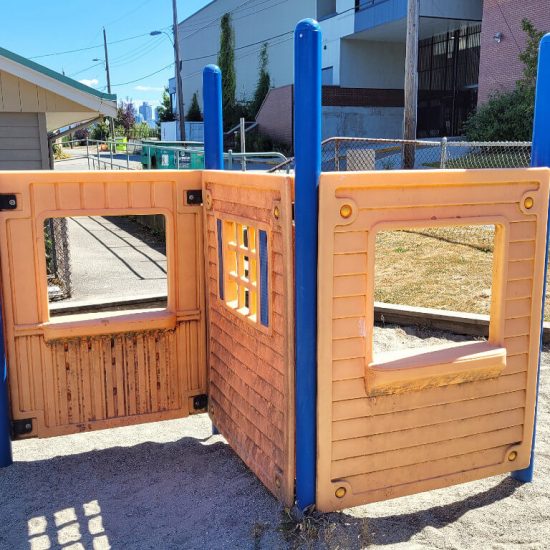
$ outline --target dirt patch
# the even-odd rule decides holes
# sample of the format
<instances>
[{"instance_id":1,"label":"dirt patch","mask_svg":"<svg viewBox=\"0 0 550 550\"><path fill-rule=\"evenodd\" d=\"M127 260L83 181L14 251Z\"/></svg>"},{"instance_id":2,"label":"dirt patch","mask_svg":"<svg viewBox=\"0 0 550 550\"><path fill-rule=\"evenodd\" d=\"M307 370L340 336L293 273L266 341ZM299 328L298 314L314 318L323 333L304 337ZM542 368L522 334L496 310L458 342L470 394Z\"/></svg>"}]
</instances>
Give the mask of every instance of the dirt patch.
<instances>
[{"instance_id":1,"label":"dirt patch","mask_svg":"<svg viewBox=\"0 0 550 550\"><path fill-rule=\"evenodd\" d=\"M376 244L375 287L375 300L380 302L489 315L493 268L494 226L458 226L454 227L425 228L413 230L386 231L378 233ZM549 286L545 309L545 320L550 320Z\"/></svg>"}]
</instances>

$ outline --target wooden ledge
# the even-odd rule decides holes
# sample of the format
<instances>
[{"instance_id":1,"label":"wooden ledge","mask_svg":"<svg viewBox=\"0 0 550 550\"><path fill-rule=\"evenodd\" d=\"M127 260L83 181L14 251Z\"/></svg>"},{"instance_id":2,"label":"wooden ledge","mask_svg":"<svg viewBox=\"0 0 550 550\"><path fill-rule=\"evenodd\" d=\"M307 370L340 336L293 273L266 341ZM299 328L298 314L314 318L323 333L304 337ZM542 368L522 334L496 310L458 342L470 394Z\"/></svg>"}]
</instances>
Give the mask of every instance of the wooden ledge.
<instances>
[{"instance_id":1,"label":"wooden ledge","mask_svg":"<svg viewBox=\"0 0 550 550\"><path fill-rule=\"evenodd\" d=\"M395 394L454 384L498 377L506 366L506 349L486 342L469 342L426 348L411 349L384 353L377 356L375 361L368 365L366 376L367 393L372 396L379 395Z\"/></svg>"},{"instance_id":2,"label":"wooden ledge","mask_svg":"<svg viewBox=\"0 0 550 550\"><path fill-rule=\"evenodd\" d=\"M155 308L126 311L117 311L58 316L41 325L46 341L88 336L105 335L119 333L158 330L173 330L176 326L176 314L163 308Z\"/></svg>"}]
</instances>

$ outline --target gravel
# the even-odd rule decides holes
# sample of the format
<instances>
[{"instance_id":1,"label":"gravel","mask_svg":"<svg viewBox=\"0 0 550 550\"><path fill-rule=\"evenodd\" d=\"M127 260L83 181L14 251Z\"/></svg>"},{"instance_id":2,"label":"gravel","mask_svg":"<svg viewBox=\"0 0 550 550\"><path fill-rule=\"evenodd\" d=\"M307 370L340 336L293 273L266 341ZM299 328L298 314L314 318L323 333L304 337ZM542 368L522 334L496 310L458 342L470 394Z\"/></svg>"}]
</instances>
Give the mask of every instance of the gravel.
<instances>
[{"instance_id":1,"label":"gravel","mask_svg":"<svg viewBox=\"0 0 550 550\"><path fill-rule=\"evenodd\" d=\"M185 419L40 440L14 442L15 465L0 471L0 549L89 548L185 549L342 548L431 548L452 549L548 548L550 538L550 440L548 427L550 410L550 349L543 353L535 482L521 485L509 476L499 476L458 486L346 510L340 513L312 516L297 524L234 454L221 436L211 436L211 423L205 414ZM409 328L386 328L377 330L378 345L384 349L444 342L449 335Z\"/></svg>"}]
</instances>

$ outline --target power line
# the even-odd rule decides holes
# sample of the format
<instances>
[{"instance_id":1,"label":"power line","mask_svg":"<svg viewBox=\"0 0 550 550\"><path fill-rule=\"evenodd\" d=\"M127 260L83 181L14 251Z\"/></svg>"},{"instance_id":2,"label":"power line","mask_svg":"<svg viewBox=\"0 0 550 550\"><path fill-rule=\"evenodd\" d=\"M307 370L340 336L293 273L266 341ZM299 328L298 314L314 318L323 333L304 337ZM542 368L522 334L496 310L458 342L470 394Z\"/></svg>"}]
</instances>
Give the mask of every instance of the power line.
<instances>
[{"instance_id":1,"label":"power line","mask_svg":"<svg viewBox=\"0 0 550 550\"><path fill-rule=\"evenodd\" d=\"M261 51L261 48L257 48L259 49L256 49L239 56L236 56L235 60L239 60L252 55ZM186 75L181 78L184 80L200 74L204 71L202 69ZM289 37L272 44L270 45L273 47L282 44L289 41L290 39L291 41L293 37Z\"/></svg>"},{"instance_id":2,"label":"power line","mask_svg":"<svg viewBox=\"0 0 550 550\"><path fill-rule=\"evenodd\" d=\"M234 49L234 51L238 51L250 47L261 44L267 43L272 40L294 33L294 29L268 38L263 40L248 44ZM198 57L185 59L180 60L183 62L194 61L204 59L218 55L219 51L214 53Z\"/></svg>"},{"instance_id":3,"label":"power line","mask_svg":"<svg viewBox=\"0 0 550 550\"><path fill-rule=\"evenodd\" d=\"M145 79L151 76L153 76L173 66L175 62L171 62L171 63L154 72L149 74L127 82L115 84L112 84L112 87L116 87L134 83Z\"/></svg>"},{"instance_id":4,"label":"power line","mask_svg":"<svg viewBox=\"0 0 550 550\"><path fill-rule=\"evenodd\" d=\"M519 52L521 52L521 49L511 28L506 17L500 4L499 0L496 0L496 4L507 27Z\"/></svg>"},{"instance_id":5,"label":"power line","mask_svg":"<svg viewBox=\"0 0 550 550\"><path fill-rule=\"evenodd\" d=\"M237 17L232 21L237 21L244 18L248 17L253 14L255 15L262 12L287 2L289 0L282 0L276 4L269 5L260 10L257 9L258 5L254 5L255 10L253 12L240 16L242 17ZM213 19L212 18L211 22L205 25L182 37L184 39L190 38L190 37L220 21L220 17L217 17ZM244 4L248 3L253 0L248 0L233 10L229 12L230 14L235 13L238 8L244 6ZM264 0L259 6L266 3L271 0Z\"/></svg>"},{"instance_id":6,"label":"power line","mask_svg":"<svg viewBox=\"0 0 550 550\"><path fill-rule=\"evenodd\" d=\"M31 57L28 59L36 59L53 56L80 52L94 49L99 48L103 48L103 43L98 45L92 46L77 49L58 52L49 53ZM150 33L142 33L144 34L137 35L130 37L109 42L108 45L112 45L136 39L142 37L146 36L150 36ZM169 29L171 27L165 27L163 30Z\"/></svg>"},{"instance_id":7,"label":"power line","mask_svg":"<svg viewBox=\"0 0 550 550\"><path fill-rule=\"evenodd\" d=\"M72 74L68 76L71 78L72 78L82 73L87 71L100 65L103 65L103 61L96 63L88 67Z\"/></svg>"},{"instance_id":8,"label":"power line","mask_svg":"<svg viewBox=\"0 0 550 550\"><path fill-rule=\"evenodd\" d=\"M112 87L116 87L134 83L145 79L155 75L173 66L175 62L171 62L171 63L158 70L154 72L131 81L116 84L112 84ZM236 60L244 58L260 51L262 49L260 48L236 57ZM195 76L202 73L202 69L195 72L184 76L181 78L186 79ZM289 37L276 43L272 44L272 46L276 46L285 42L293 38ZM290 31L279 36L287 35L295 31ZM261 44L265 43L265 40L254 44L255 45ZM248 47L252 46L252 44L249 44Z\"/></svg>"}]
</instances>

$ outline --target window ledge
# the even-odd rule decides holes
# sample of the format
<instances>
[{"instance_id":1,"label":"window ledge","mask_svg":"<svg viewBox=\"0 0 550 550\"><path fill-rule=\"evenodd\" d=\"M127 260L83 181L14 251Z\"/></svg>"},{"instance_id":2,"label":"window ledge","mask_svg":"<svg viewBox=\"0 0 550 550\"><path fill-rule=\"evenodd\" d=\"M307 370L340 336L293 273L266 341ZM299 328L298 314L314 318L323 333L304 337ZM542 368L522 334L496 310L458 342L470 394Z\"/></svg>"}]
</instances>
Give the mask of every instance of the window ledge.
<instances>
[{"instance_id":1,"label":"window ledge","mask_svg":"<svg viewBox=\"0 0 550 550\"><path fill-rule=\"evenodd\" d=\"M126 311L105 312L58 316L41 325L46 341L69 338L87 336L105 335L117 333L157 330L170 330L176 327L176 314L163 308L154 308Z\"/></svg>"},{"instance_id":2,"label":"window ledge","mask_svg":"<svg viewBox=\"0 0 550 550\"><path fill-rule=\"evenodd\" d=\"M486 342L469 342L435 347L404 350L380 354L367 368L366 381L367 391L370 396L394 394L421 390L432 387L437 387L498 377L506 366L506 349Z\"/></svg>"}]
</instances>

